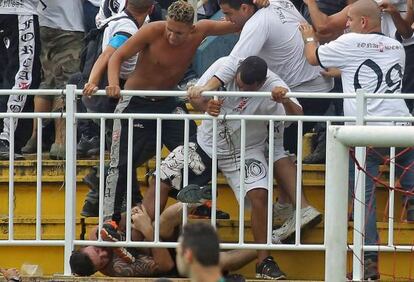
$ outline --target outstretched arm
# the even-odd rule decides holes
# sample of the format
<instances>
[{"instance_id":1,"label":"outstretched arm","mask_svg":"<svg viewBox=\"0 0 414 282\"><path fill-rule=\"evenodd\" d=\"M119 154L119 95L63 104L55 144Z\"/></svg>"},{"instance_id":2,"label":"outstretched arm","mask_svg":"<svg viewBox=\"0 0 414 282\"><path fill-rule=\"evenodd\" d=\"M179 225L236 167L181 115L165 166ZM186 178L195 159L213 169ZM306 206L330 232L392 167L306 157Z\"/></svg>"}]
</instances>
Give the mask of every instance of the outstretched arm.
<instances>
[{"instance_id":1,"label":"outstretched arm","mask_svg":"<svg viewBox=\"0 0 414 282\"><path fill-rule=\"evenodd\" d=\"M412 0L407 1L407 15L403 18L401 15L400 11L388 0L383 0L379 6L382 10L384 12L386 12L390 14L399 34L405 39L407 39L411 37L413 33L413 31L411 27L413 15L412 4Z\"/></svg>"},{"instance_id":2,"label":"outstretched arm","mask_svg":"<svg viewBox=\"0 0 414 282\"><path fill-rule=\"evenodd\" d=\"M342 34L346 27L348 8L349 10L349 5L339 12L330 16L328 16L319 10L316 0L304 0L304 3L307 4L310 16L312 20L312 24L315 29L317 33L318 38L324 42L330 41L335 39Z\"/></svg>"},{"instance_id":3,"label":"outstretched arm","mask_svg":"<svg viewBox=\"0 0 414 282\"><path fill-rule=\"evenodd\" d=\"M145 25L136 33L130 38L118 49L114 52L109 61L108 66L108 87L106 87L106 91L108 96L116 98L120 97L119 77L121 65L124 61L130 58L144 49L150 42L153 37L156 30L155 23Z\"/></svg>"},{"instance_id":4,"label":"outstretched arm","mask_svg":"<svg viewBox=\"0 0 414 282\"><path fill-rule=\"evenodd\" d=\"M90 96L94 94L98 89L98 85L107 68L108 64L109 61L112 55L116 50L115 48L111 46L107 46L103 52L100 55L93 66L88 81L85 85L83 90L83 94L87 96Z\"/></svg>"},{"instance_id":5,"label":"outstretched arm","mask_svg":"<svg viewBox=\"0 0 414 282\"><path fill-rule=\"evenodd\" d=\"M214 20L200 20L200 21L196 23L196 28L200 30L204 35L205 37L215 35L223 35L238 32L241 30L237 26L229 21L221 20L218 21Z\"/></svg>"}]
</instances>

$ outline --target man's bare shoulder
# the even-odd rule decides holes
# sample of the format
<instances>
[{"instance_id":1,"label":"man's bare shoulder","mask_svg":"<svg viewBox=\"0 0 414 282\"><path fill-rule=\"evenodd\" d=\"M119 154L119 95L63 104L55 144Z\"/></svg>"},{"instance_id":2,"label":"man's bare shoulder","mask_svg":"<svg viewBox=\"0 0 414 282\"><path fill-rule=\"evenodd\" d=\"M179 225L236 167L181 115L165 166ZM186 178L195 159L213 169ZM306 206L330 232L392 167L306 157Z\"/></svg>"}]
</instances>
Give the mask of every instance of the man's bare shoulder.
<instances>
[{"instance_id":1,"label":"man's bare shoulder","mask_svg":"<svg viewBox=\"0 0 414 282\"><path fill-rule=\"evenodd\" d=\"M140 28L139 32L143 33L147 33L149 34L158 36L160 34L164 33L166 25L166 21L157 21L155 22L147 23Z\"/></svg>"}]
</instances>

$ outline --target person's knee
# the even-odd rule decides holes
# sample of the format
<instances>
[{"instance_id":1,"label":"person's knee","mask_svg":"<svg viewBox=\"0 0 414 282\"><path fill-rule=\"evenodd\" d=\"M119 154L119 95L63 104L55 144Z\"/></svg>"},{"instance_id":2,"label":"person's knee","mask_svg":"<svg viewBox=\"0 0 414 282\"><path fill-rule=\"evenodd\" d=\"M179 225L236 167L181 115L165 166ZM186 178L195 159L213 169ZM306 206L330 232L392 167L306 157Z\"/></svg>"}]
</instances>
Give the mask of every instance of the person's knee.
<instances>
[{"instance_id":1,"label":"person's knee","mask_svg":"<svg viewBox=\"0 0 414 282\"><path fill-rule=\"evenodd\" d=\"M267 198L268 192L267 194L267 189L263 188L256 188L252 190L250 190L247 194L247 196L250 201L252 205L252 208L263 207L265 207L267 203Z\"/></svg>"}]
</instances>

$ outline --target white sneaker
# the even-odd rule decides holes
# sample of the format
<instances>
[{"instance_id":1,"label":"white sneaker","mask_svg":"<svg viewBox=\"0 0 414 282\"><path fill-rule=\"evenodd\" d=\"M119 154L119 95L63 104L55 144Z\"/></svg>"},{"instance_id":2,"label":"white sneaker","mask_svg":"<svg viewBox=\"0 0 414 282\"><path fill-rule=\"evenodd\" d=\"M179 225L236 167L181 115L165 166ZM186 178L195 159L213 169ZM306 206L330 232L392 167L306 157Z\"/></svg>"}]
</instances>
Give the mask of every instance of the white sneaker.
<instances>
[{"instance_id":1,"label":"white sneaker","mask_svg":"<svg viewBox=\"0 0 414 282\"><path fill-rule=\"evenodd\" d=\"M272 237L272 241L274 244L278 244L286 242L295 232L295 222L296 216L294 212L289 219L279 228L273 231ZM301 209L301 229L310 228L316 225L322 221L322 214L313 207L309 206Z\"/></svg>"},{"instance_id":2,"label":"white sneaker","mask_svg":"<svg viewBox=\"0 0 414 282\"><path fill-rule=\"evenodd\" d=\"M286 220L290 218L294 211L293 206L293 205L288 203L284 204L282 204L278 202L277 202L273 204L273 221L280 224L285 222Z\"/></svg>"}]
</instances>

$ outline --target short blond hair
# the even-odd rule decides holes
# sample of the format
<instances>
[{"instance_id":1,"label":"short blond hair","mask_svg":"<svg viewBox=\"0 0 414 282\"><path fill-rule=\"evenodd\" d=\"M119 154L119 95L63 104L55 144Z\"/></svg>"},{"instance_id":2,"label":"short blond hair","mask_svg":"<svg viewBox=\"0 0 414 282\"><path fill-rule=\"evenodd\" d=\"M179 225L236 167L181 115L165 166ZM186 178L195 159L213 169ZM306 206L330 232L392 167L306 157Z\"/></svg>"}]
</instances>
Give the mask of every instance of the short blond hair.
<instances>
[{"instance_id":1,"label":"short blond hair","mask_svg":"<svg viewBox=\"0 0 414 282\"><path fill-rule=\"evenodd\" d=\"M178 0L170 5L168 9L167 14L168 18L175 21L189 24L193 24L194 18L194 10L193 6L189 3L182 0Z\"/></svg>"}]
</instances>

